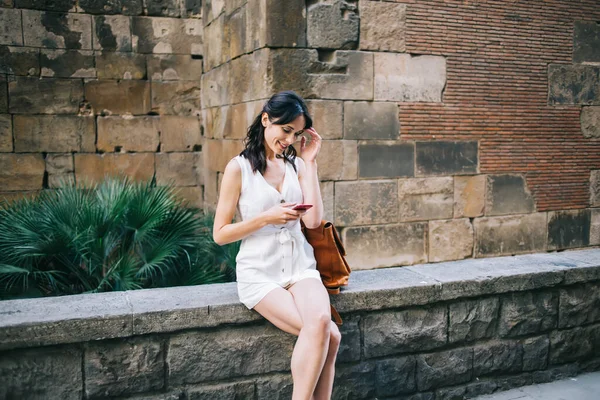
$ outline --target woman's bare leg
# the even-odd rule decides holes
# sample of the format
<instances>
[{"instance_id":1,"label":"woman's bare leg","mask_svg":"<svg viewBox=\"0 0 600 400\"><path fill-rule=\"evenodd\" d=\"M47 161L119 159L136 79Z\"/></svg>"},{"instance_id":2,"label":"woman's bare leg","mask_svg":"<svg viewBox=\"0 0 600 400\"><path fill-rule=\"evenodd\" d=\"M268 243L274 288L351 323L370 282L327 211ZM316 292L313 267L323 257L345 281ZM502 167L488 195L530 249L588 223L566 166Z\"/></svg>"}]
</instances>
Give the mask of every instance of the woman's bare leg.
<instances>
[{"instance_id":1,"label":"woman's bare leg","mask_svg":"<svg viewBox=\"0 0 600 400\"><path fill-rule=\"evenodd\" d=\"M329 347L326 360L315 390L314 395L314 400L331 399L335 372L335 363L341 340L341 334L336 324L331 320L330 337Z\"/></svg>"}]
</instances>

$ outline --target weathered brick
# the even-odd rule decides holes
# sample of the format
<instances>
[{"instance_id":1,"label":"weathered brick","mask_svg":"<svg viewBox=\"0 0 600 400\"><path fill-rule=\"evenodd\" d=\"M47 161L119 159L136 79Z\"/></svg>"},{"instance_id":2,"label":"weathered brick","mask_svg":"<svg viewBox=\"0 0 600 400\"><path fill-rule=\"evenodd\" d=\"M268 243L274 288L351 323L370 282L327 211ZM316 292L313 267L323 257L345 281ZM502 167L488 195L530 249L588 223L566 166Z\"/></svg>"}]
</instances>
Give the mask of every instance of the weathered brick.
<instances>
[{"instance_id":1,"label":"weathered brick","mask_svg":"<svg viewBox=\"0 0 600 400\"><path fill-rule=\"evenodd\" d=\"M7 111L8 109L8 87L7 83L6 78L4 75L0 75L0 112L3 113Z\"/></svg>"},{"instance_id":2,"label":"weathered brick","mask_svg":"<svg viewBox=\"0 0 600 400\"><path fill-rule=\"evenodd\" d=\"M259 100L260 101L247 102L234 105L227 107L223 107L221 112L213 113L217 110L212 108L211 116L214 116L211 126L213 134L219 134L226 139L246 139L248 128L261 111L265 101ZM296 146L298 151L298 146Z\"/></svg>"},{"instance_id":3,"label":"weathered brick","mask_svg":"<svg viewBox=\"0 0 600 400\"><path fill-rule=\"evenodd\" d=\"M324 204L323 219L330 221L334 221L334 182L329 181L327 182L320 182L320 186L321 196Z\"/></svg>"},{"instance_id":4,"label":"weathered brick","mask_svg":"<svg viewBox=\"0 0 600 400\"><path fill-rule=\"evenodd\" d=\"M147 61L148 75L150 79L154 81L157 80L192 80L199 81L202 75L202 59L194 59L190 56L182 55L147 55Z\"/></svg>"},{"instance_id":5,"label":"weathered brick","mask_svg":"<svg viewBox=\"0 0 600 400\"><path fill-rule=\"evenodd\" d=\"M377 383L375 376L375 363L370 363L362 362L354 365L336 367L334 382L343 382L343 384L334 384L332 395L332 399L376 399Z\"/></svg>"},{"instance_id":6,"label":"weathered brick","mask_svg":"<svg viewBox=\"0 0 600 400\"><path fill-rule=\"evenodd\" d=\"M397 104L388 102L344 102L344 139L397 139L400 132L400 125L398 115L398 108Z\"/></svg>"},{"instance_id":7,"label":"weathered brick","mask_svg":"<svg viewBox=\"0 0 600 400\"><path fill-rule=\"evenodd\" d=\"M207 70L201 77L202 83L202 107L205 108L216 107L230 104L229 91L230 67L231 64L237 62L237 58L230 63L227 63L211 70ZM257 75L262 77L262 74Z\"/></svg>"},{"instance_id":8,"label":"weathered brick","mask_svg":"<svg viewBox=\"0 0 600 400\"><path fill-rule=\"evenodd\" d=\"M42 189L38 190L32 191L10 191L6 192L0 191L0 204L3 202L9 203L27 198L28 199L32 199L38 196Z\"/></svg>"},{"instance_id":9,"label":"weathered brick","mask_svg":"<svg viewBox=\"0 0 600 400\"><path fill-rule=\"evenodd\" d=\"M209 43L204 50L204 67L206 71L208 71L224 63L228 60L229 52L229 38L226 31L226 15L222 14L209 25L204 28L204 40Z\"/></svg>"},{"instance_id":10,"label":"weathered brick","mask_svg":"<svg viewBox=\"0 0 600 400\"><path fill-rule=\"evenodd\" d=\"M49 154L46 158L46 171L50 174L56 175L61 174L66 174L74 172L74 165L73 156L70 154Z\"/></svg>"},{"instance_id":11,"label":"weathered brick","mask_svg":"<svg viewBox=\"0 0 600 400\"><path fill-rule=\"evenodd\" d=\"M523 349L519 342L513 341L493 341L473 347L473 375L476 377L492 374L515 373L521 372L523 367L522 359L523 357Z\"/></svg>"},{"instance_id":12,"label":"weathered brick","mask_svg":"<svg viewBox=\"0 0 600 400\"><path fill-rule=\"evenodd\" d=\"M179 81L169 82L151 81L152 103L152 110L162 115L202 116L201 105L201 93L200 82L196 81Z\"/></svg>"},{"instance_id":13,"label":"weathered brick","mask_svg":"<svg viewBox=\"0 0 600 400\"><path fill-rule=\"evenodd\" d=\"M71 13L59 13L31 10L23 10L23 24L24 42L25 46L48 48L58 49L65 48L69 49L92 50L91 28L92 20L90 15Z\"/></svg>"},{"instance_id":14,"label":"weathered brick","mask_svg":"<svg viewBox=\"0 0 600 400\"><path fill-rule=\"evenodd\" d=\"M366 1L360 3L360 50L405 52L406 10L406 4Z\"/></svg>"},{"instance_id":15,"label":"weathered brick","mask_svg":"<svg viewBox=\"0 0 600 400\"><path fill-rule=\"evenodd\" d=\"M226 17L225 26L226 40L223 41L228 44L228 51L227 58L232 59L242 54L246 53L246 36L247 28L246 24L247 20L246 11L246 7L241 7ZM287 15L292 15L293 11L291 13ZM294 19L298 17L294 15ZM270 15L272 10L271 9L269 13Z\"/></svg>"},{"instance_id":16,"label":"weathered brick","mask_svg":"<svg viewBox=\"0 0 600 400\"><path fill-rule=\"evenodd\" d=\"M74 154L75 173L78 184L83 183L98 183L103 181L106 176L115 176L124 175L136 180L147 181L153 177L154 173L154 153L130 153L126 154Z\"/></svg>"},{"instance_id":17,"label":"weathered brick","mask_svg":"<svg viewBox=\"0 0 600 400\"><path fill-rule=\"evenodd\" d=\"M548 250L554 250L568 248L574 248L588 246L590 241L591 214L590 209L584 209L581 210L553 211L548 213Z\"/></svg>"},{"instance_id":18,"label":"weathered brick","mask_svg":"<svg viewBox=\"0 0 600 400\"><path fill-rule=\"evenodd\" d=\"M343 230L342 235L347 254L346 259L354 270L417 264L427 262L426 223L406 223L381 226L368 226L347 228Z\"/></svg>"},{"instance_id":19,"label":"weathered brick","mask_svg":"<svg viewBox=\"0 0 600 400\"><path fill-rule=\"evenodd\" d=\"M61 115L14 115L14 144L16 152L49 152L53 153L62 152L95 152L95 126L94 119L90 117L85 117Z\"/></svg>"},{"instance_id":20,"label":"weathered brick","mask_svg":"<svg viewBox=\"0 0 600 400\"><path fill-rule=\"evenodd\" d=\"M94 14L112 14L135 15L139 15L143 12L142 4L142 0L113 0L109 1L97 0L79 0L78 5L80 9L87 13Z\"/></svg>"},{"instance_id":21,"label":"weathered brick","mask_svg":"<svg viewBox=\"0 0 600 400\"><path fill-rule=\"evenodd\" d=\"M403 177L410 177L414 176L414 152L415 148L413 143L399 143L395 142L387 143L383 143L361 142L358 148L358 160L359 176L362 178L375 178L380 177L384 178Z\"/></svg>"},{"instance_id":22,"label":"weathered brick","mask_svg":"<svg viewBox=\"0 0 600 400\"><path fill-rule=\"evenodd\" d=\"M124 52L128 52L132 50L131 26L129 17L117 15L101 15L93 17L93 46L94 50L103 50Z\"/></svg>"},{"instance_id":23,"label":"weathered brick","mask_svg":"<svg viewBox=\"0 0 600 400\"><path fill-rule=\"evenodd\" d=\"M478 175L474 176L454 176L454 218L469 217L477 217L483 215L485 205L486 183L486 175Z\"/></svg>"},{"instance_id":24,"label":"weathered brick","mask_svg":"<svg viewBox=\"0 0 600 400\"><path fill-rule=\"evenodd\" d=\"M164 54L186 54L203 55L203 28L202 21L198 19L165 18L149 17L134 17L132 21L133 43L133 50L141 53Z\"/></svg>"},{"instance_id":25,"label":"weathered brick","mask_svg":"<svg viewBox=\"0 0 600 400\"><path fill-rule=\"evenodd\" d=\"M131 53L113 52L105 51L96 53L95 61L98 79L113 79L117 80L126 79L142 79L146 78L146 60L144 55Z\"/></svg>"},{"instance_id":26,"label":"weathered brick","mask_svg":"<svg viewBox=\"0 0 600 400\"><path fill-rule=\"evenodd\" d=\"M73 12L76 11L76 0L54 0L50 1L46 0L15 0L15 8L37 9L51 11L62 11L66 12L69 11ZM12 0L9 1L12 3Z\"/></svg>"},{"instance_id":27,"label":"weathered brick","mask_svg":"<svg viewBox=\"0 0 600 400\"><path fill-rule=\"evenodd\" d=\"M7 191L21 191L41 189L42 188L45 166L44 160L42 154L20 154L0 153L0 188Z\"/></svg>"},{"instance_id":28,"label":"weathered brick","mask_svg":"<svg viewBox=\"0 0 600 400\"><path fill-rule=\"evenodd\" d=\"M460 219L454 219L434 221L429 221L429 262L435 262L464 259L470 257L473 251L474 239L473 228L471 223L467 217Z\"/></svg>"},{"instance_id":29,"label":"weathered brick","mask_svg":"<svg viewBox=\"0 0 600 400\"><path fill-rule=\"evenodd\" d=\"M473 373L473 350L469 348L460 348L441 352L421 355L417 356L417 370L416 374L417 380L417 386L420 391L467 382L471 380Z\"/></svg>"},{"instance_id":30,"label":"weathered brick","mask_svg":"<svg viewBox=\"0 0 600 400\"><path fill-rule=\"evenodd\" d=\"M592 65L572 64L573 65L561 64L548 64L548 100L550 105L570 104L585 105L596 105L600 104L600 67Z\"/></svg>"},{"instance_id":31,"label":"weathered brick","mask_svg":"<svg viewBox=\"0 0 600 400\"><path fill-rule=\"evenodd\" d=\"M499 299L495 297L482 299L461 301L457 303L453 303L449 305L449 325L448 336L449 342L454 343L467 342L494 337L498 321Z\"/></svg>"},{"instance_id":32,"label":"weathered brick","mask_svg":"<svg viewBox=\"0 0 600 400\"><path fill-rule=\"evenodd\" d=\"M265 20L266 45L273 47L305 47L307 43L306 36L306 6L304 2L282 2L278 0L266 0L264 16Z\"/></svg>"},{"instance_id":33,"label":"weathered brick","mask_svg":"<svg viewBox=\"0 0 600 400\"><path fill-rule=\"evenodd\" d=\"M535 292L513 293L507 295L502 298L499 323L498 328L498 332L501 337L512 337L530 334L537 334L549 330L556 329L558 318L558 303L559 297L555 292Z\"/></svg>"},{"instance_id":34,"label":"weathered brick","mask_svg":"<svg viewBox=\"0 0 600 400\"><path fill-rule=\"evenodd\" d=\"M191 186L187 187L175 187L176 195L184 201L187 202L187 206L196 208L203 209L204 205L203 196L203 188L195 186Z\"/></svg>"},{"instance_id":35,"label":"weathered brick","mask_svg":"<svg viewBox=\"0 0 600 400\"><path fill-rule=\"evenodd\" d=\"M159 143L159 117L148 116L136 117L105 117L97 119L98 134L97 135L97 149L104 152L111 152L144 151L153 152L157 151Z\"/></svg>"},{"instance_id":36,"label":"weathered brick","mask_svg":"<svg viewBox=\"0 0 600 400\"><path fill-rule=\"evenodd\" d=\"M335 0L331 2L319 2L309 7L307 11L307 34L308 46L314 48L343 49L356 49L359 37L359 24L361 20L358 15L358 8L356 4L340 0Z\"/></svg>"},{"instance_id":37,"label":"weathered brick","mask_svg":"<svg viewBox=\"0 0 600 400\"><path fill-rule=\"evenodd\" d=\"M92 51L82 50L46 50L42 49L40 56L41 77L47 77L70 78L96 78L96 70L94 66L94 57Z\"/></svg>"},{"instance_id":38,"label":"weathered brick","mask_svg":"<svg viewBox=\"0 0 600 400\"><path fill-rule=\"evenodd\" d=\"M144 3L146 14L149 16L155 16L178 17L181 15L182 1L178 0L145 0Z\"/></svg>"},{"instance_id":39,"label":"weathered brick","mask_svg":"<svg viewBox=\"0 0 600 400\"><path fill-rule=\"evenodd\" d=\"M397 192L397 182L388 180L382 180L380 181L336 182L335 185L335 223L340 226L368 224L388 223L397 222L399 215L399 206Z\"/></svg>"},{"instance_id":40,"label":"weathered brick","mask_svg":"<svg viewBox=\"0 0 600 400\"><path fill-rule=\"evenodd\" d=\"M165 152L178 151L198 151L203 143L203 139L201 133L201 124L198 117L172 116L165 115L160 118L159 123L161 151Z\"/></svg>"},{"instance_id":41,"label":"weathered brick","mask_svg":"<svg viewBox=\"0 0 600 400\"><path fill-rule=\"evenodd\" d=\"M531 213L535 211L535 205L533 197L527 187L524 177L521 175L501 174L503 175L487 175L487 190L485 211L486 215L497 215L516 214Z\"/></svg>"},{"instance_id":42,"label":"weathered brick","mask_svg":"<svg viewBox=\"0 0 600 400\"><path fill-rule=\"evenodd\" d=\"M245 37L246 41L245 46L246 52L251 52L257 49L267 46L267 35L268 27L264 20L267 10L267 2L263 0L248 0L246 7L246 32Z\"/></svg>"},{"instance_id":43,"label":"weathered brick","mask_svg":"<svg viewBox=\"0 0 600 400\"><path fill-rule=\"evenodd\" d=\"M442 102L442 92L446 83L446 62L444 57L440 56L427 55L413 56L409 54L401 54L376 52L374 56L374 100L413 102L417 101L424 102Z\"/></svg>"},{"instance_id":44,"label":"weathered brick","mask_svg":"<svg viewBox=\"0 0 600 400\"><path fill-rule=\"evenodd\" d=\"M48 78L42 79L23 77L19 77L8 83L10 99L9 113L22 114L78 114L80 105L83 100L83 85L81 80L69 79L52 79Z\"/></svg>"},{"instance_id":45,"label":"weathered brick","mask_svg":"<svg viewBox=\"0 0 600 400\"><path fill-rule=\"evenodd\" d=\"M21 10L17 9L4 8L0 8L0 45L12 45L23 46L23 35L21 14Z\"/></svg>"},{"instance_id":46,"label":"weathered brick","mask_svg":"<svg viewBox=\"0 0 600 400\"><path fill-rule=\"evenodd\" d=\"M590 204L592 207L596 207L600 206L600 169L595 170L590 170Z\"/></svg>"},{"instance_id":47,"label":"weathered brick","mask_svg":"<svg viewBox=\"0 0 600 400\"><path fill-rule=\"evenodd\" d=\"M478 146L477 142L430 141L432 142L416 142L416 165L417 175L441 175L472 174L477 172L478 162Z\"/></svg>"},{"instance_id":48,"label":"weathered brick","mask_svg":"<svg viewBox=\"0 0 600 400\"><path fill-rule=\"evenodd\" d=\"M550 333L550 347L549 364L561 364L574 361L581 362L592 357L596 354L600 353L598 345L600 342L600 327L596 324L595 326L581 327L565 330L557 330Z\"/></svg>"},{"instance_id":49,"label":"weathered brick","mask_svg":"<svg viewBox=\"0 0 600 400\"><path fill-rule=\"evenodd\" d=\"M266 378L261 378L256 381L256 394L258 399L269 399L278 400L291 399L293 390L293 382L291 374L282 375L281 374L280 374Z\"/></svg>"},{"instance_id":50,"label":"weathered brick","mask_svg":"<svg viewBox=\"0 0 600 400\"><path fill-rule=\"evenodd\" d=\"M435 399L440 400L472 399L481 396L493 393L497 389L497 385L494 381L477 381L463 385L454 386L446 388L437 389L435 392Z\"/></svg>"},{"instance_id":51,"label":"weathered brick","mask_svg":"<svg viewBox=\"0 0 600 400\"><path fill-rule=\"evenodd\" d=\"M410 221L452 218L453 210L453 177L435 177L433 178L420 178L400 179L398 182L398 193L400 209L400 219L403 221Z\"/></svg>"},{"instance_id":52,"label":"weathered brick","mask_svg":"<svg viewBox=\"0 0 600 400\"><path fill-rule=\"evenodd\" d=\"M243 382L227 383L192 388L187 390L187 399L192 400L216 400L239 399L250 399L254 398L255 385L253 381L241 381Z\"/></svg>"},{"instance_id":53,"label":"weathered brick","mask_svg":"<svg viewBox=\"0 0 600 400\"><path fill-rule=\"evenodd\" d=\"M267 98L273 94L269 92L268 78L269 68L268 60L269 50L263 49L250 54L244 55L230 62L229 76L228 97L231 104L257 100Z\"/></svg>"},{"instance_id":54,"label":"weathered brick","mask_svg":"<svg viewBox=\"0 0 600 400\"><path fill-rule=\"evenodd\" d=\"M202 17L205 25L207 25L214 21L216 18L224 12L227 1L202 1Z\"/></svg>"},{"instance_id":55,"label":"weathered brick","mask_svg":"<svg viewBox=\"0 0 600 400\"><path fill-rule=\"evenodd\" d=\"M343 102L331 100L306 100L307 107L313 121L313 125L319 134L324 139L341 139L343 135Z\"/></svg>"},{"instance_id":56,"label":"weathered brick","mask_svg":"<svg viewBox=\"0 0 600 400\"><path fill-rule=\"evenodd\" d=\"M58 188L62 187L71 186L75 183L75 177L74 173L67 173L69 174L64 174L48 175L48 188Z\"/></svg>"},{"instance_id":57,"label":"weathered brick","mask_svg":"<svg viewBox=\"0 0 600 400\"><path fill-rule=\"evenodd\" d=\"M85 382L86 397L93 398L103 396L115 396L161 389L164 387L164 355L162 343L149 338L132 338L124 341L92 343L86 348L84 360Z\"/></svg>"},{"instance_id":58,"label":"weathered brick","mask_svg":"<svg viewBox=\"0 0 600 400\"><path fill-rule=\"evenodd\" d=\"M13 135L12 120L11 115L7 114L0 114L0 152L13 152Z\"/></svg>"},{"instance_id":59,"label":"weathered brick","mask_svg":"<svg viewBox=\"0 0 600 400\"><path fill-rule=\"evenodd\" d=\"M79 349L68 347L61 347L50 349L39 349L21 350L10 353L5 353L0 359L0 398L6 399L47 398L73 400L82 398L82 372L81 365L82 355Z\"/></svg>"},{"instance_id":60,"label":"weathered brick","mask_svg":"<svg viewBox=\"0 0 600 400\"><path fill-rule=\"evenodd\" d=\"M593 246L600 245L600 209L591 209L590 235L589 244Z\"/></svg>"},{"instance_id":61,"label":"weathered brick","mask_svg":"<svg viewBox=\"0 0 600 400\"><path fill-rule=\"evenodd\" d=\"M580 117L581 127L582 133L585 138L600 138L600 107L594 106L587 106L582 108Z\"/></svg>"},{"instance_id":62,"label":"weathered brick","mask_svg":"<svg viewBox=\"0 0 600 400\"><path fill-rule=\"evenodd\" d=\"M20 47L4 46L0 46L0 73L3 73L11 75L32 76L39 76L40 72L40 64L39 49Z\"/></svg>"},{"instance_id":63,"label":"weathered brick","mask_svg":"<svg viewBox=\"0 0 600 400\"><path fill-rule=\"evenodd\" d=\"M416 360L414 356L408 356L377 361L376 366L377 394L380 396L392 396L402 394L412 393L417 390L416 377Z\"/></svg>"},{"instance_id":64,"label":"weathered brick","mask_svg":"<svg viewBox=\"0 0 600 400\"><path fill-rule=\"evenodd\" d=\"M156 174L157 184L161 185L188 186L199 186L203 184L203 162L201 153L191 152L185 153L162 153L156 154Z\"/></svg>"},{"instance_id":65,"label":"weathered brick","mask_svg":"<svg viewBox=\"0 0 600 400\"><path fill-rule=\"evenodd\" d=\"M600 283L588 283L583 285L567 287L560 289L559 319L558 328L568 328L598 322L600 321L600 296L597 295L600 293Z\"/></svg>"},{"instance_id":66,"label":"weathered brick","mask_svg":"<svg viewBox=\"0 0 600 400\"><path fill-rule=\"evenodd\" d=\"M549 346L550 342L548 336L545 335L536 337L528 338L522 340L521 345L523 349L523 371L529 371L547 369Z\"/></svg>"},{"instance_id":67,"label":"weathered brick","mask_svg":"<svg viewBox=\"0 0 600 400\"><path fill-rule=\"evenodd\" d=\"M479 257L489 255L509 255L523 253L540 252L546 250L546 238L547 234L546 213L534 213L514 216L506 216L479 218L475 219L474 223L475 233L475 249L474 256Z\"/></svg>"},{"instance_id":68,"label":"weathered brick","mask_svg":"<svg viewBox=\"0 0 600 400\"><path fill-rule=\"evenodd\" d=\"M146 115L150 110L150 83L147 81L140 81L128 80L116 81L109 80L105 81L88 81L85 85L85 95L92 107L96 115L109 115L114 114L121 115L125 114L140 115Z\"/></svg>"},{"instance_id":69,"label":"weathered brick","mask_svg":"<svg viewBox=\"0 0 600 400\"><path fill-rule=\"evenodd\" d=\"M574 21L573 46L573 62L576 63L584 63L582 62L596 63L600 62L600 27L595 21Z\"/></svg>"},{"instance_id":70,"label":"weathered brick","mask_svg":"<svg viewBox=\"0 0 600 400\"><path fill-rule=\"evenodd\" d=\"M203 149L204 166L209 170L216 172L223 172L228 162L242 151L244 147L241 140L206 140Z\"/></svg>"},{"instance_id":71,"label":"weathered brick","mask_svg":"<svg viewBox=\"0 0 600 400\"><path fill-rule=\"evenodd\" d=\"M320 152L317 158L317 162L319 167L319 178L325 180L353 180L357 178L357 145L356 141L338 140L323 140ZM297 143L296 148L300 149L300 143Z\"/></svg>"}]
</instances>

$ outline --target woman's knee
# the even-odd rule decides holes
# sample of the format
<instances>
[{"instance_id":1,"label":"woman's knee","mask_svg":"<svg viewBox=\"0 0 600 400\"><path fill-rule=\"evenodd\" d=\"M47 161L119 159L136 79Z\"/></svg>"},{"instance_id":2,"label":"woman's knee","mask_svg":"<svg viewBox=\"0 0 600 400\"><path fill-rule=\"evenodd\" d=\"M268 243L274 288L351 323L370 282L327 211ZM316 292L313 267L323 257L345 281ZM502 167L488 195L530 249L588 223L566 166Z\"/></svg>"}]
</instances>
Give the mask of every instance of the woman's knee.
<instances>
[{"instance_id":1,"label":"woman's knee","mask_svg":"<svg viewBox=\"0 0 600 400\"><path fill-rule=\"evenodd\" d=\"M331 321L330 328L330 348L335 347L335 348L339 348L341 342L341 338L342 336L340 331L336 324Z\"/></svg>"},{"instance_id":2,"label":"woman's knee","mask_svg":"<svg viewBox=\"0 0 600 400\"><path fill-rule=\"evenodd\" d=\"M330 314L324 312L322 313L318 312L305 319L304 324L302 329L309 330L311 334L321 336L324 338L330 337L331 325L331 318Z\"/></svg>"}]
</instances>

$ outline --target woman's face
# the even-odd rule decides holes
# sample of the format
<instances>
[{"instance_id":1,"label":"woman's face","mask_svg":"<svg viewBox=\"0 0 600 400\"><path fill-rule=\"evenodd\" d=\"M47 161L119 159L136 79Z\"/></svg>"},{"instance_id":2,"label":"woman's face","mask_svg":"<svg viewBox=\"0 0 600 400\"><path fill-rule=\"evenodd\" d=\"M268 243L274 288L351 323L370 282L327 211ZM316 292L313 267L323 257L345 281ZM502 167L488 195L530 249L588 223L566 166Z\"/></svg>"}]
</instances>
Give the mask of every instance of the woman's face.
<instances>
[{"instance_id":1,"label":"woman's face","mask_svg":"<svg viewBox=\"0 0 600 400\"><path fill-rule=\"evenodd\" d=\"M282 125L275 124L270 121L267 113L262 113L262 123L265 128L264 137L264 143L267 154L272 153L276 155L280 155L283 154L287 147L295 142L299 136L303 133L305 124L305 118L301 113L297 118L290 122Z\"/></svg>"}]
</instances>

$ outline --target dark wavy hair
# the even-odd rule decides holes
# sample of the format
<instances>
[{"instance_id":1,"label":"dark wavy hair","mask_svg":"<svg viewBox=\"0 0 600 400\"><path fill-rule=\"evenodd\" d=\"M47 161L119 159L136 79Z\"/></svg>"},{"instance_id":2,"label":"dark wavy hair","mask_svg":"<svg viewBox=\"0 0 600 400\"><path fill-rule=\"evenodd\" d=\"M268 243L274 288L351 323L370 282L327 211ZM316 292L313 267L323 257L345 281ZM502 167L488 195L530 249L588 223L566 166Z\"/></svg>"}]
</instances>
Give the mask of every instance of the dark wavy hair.
<instances>
[{"instance_id":1,"label":"dark wavy hair","mask_svg":"<svg viewBox=\"0 0 600 400\"><path fill-rule=\"evenodd\" d=\"M264 139L264 128L261 122L262 114L266 112L271 123L279 125L286 124L296 119L299 115L303 115L305 119L305 124L304 129L311 128L313 122L303 98L293 91L282 91L272 96L264 105L261 111L255 119L248 129L246 137L244 141L245 148L240 154L248 159L252 166L254 172L259 171L262 175L265 171L267 166ZM296 169L295 162L296 154L296 149L290 144L283 153L284 162L289 162Z\"/></svg>"}]
</instances>

